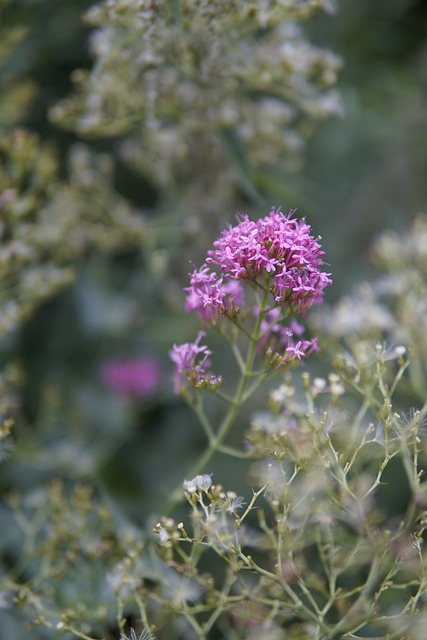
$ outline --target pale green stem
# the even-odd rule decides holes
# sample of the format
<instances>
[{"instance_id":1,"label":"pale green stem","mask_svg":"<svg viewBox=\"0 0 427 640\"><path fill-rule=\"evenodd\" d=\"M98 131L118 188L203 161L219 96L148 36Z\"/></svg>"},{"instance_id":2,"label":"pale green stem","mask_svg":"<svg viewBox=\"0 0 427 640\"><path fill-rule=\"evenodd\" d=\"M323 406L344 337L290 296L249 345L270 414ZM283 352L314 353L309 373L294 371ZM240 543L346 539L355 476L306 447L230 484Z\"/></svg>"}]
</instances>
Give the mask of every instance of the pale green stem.
<instances>
[{"instance_id":1,"label":"pale green stem","mask_svg":"<svg viewBox=\"0 0 427 640\"><path fill-rule=\"evenodd\" d=\"M226 445L222 445L218 446L217 451L225 454L235 458L246 459L248 459L251 455L249 451L242 451L239 449Z\"/></svg>"},{"instance_id":2,"label":"pale green stem","mask_svg":"<svg viewBox=\"0 0 427 640\"><path fill-rule=\"evenodd\" d=\"M347 612L334 627L330 630L330 638L335 638L342 637L343 630L349 623L354 615L357 615L361 606L369 600L376 587L379 576L381 572L380 570L382 558L374 558L372 562L368 576L359 596Z\"/></svg>"},{"instance_id":3,"label":"pale green stem","mask_svg":"<svg viewBox=\"0 0 427 640\"><path fill-rule=\"evenodd\" d=\"M231 405L232 403L233 405L233 398L232 398L226 394L222 393L221 391L217 390L216 392L215 390L215 395L226 403Z\"/></svg>"},{"instance_id":4,"label":"pale green stem","mask_svg":"<svg viewBox=\"0 0 427 640\"><path fill-rule=\"evenodd\" d=\"M209 420L204 412L202 407L197 406L193 407L193 408L199 420L201 425L204 430L209 443L214 439L214 435Z\"/></svg>"},{"instance_id":5,"label":"pale green stem","mask_svg":"<svg viewBox=\"0 0 427 640\"><path fill-rule=\"evenodd\" d=\"M392 397L399 383L402 378L404 373L408 367L410 363L409 359L403 363L400 367L397 373L394 381L391 387L389 392L390 398Z\"/></svg>"},{"instance_id":6,"label":"pale green stem","mask_svg":"<svg viewBox=\"0 0 427 640\"><path fill-rule=\"evenodd\" d=\"M120 595L117 595L117 609L116 618L118 627L121 634L124 633L123 616L123 603L122 599Z\"/></svg>"},{"instance_id":7,"label":"pale green stem","mask_svg":"<svg viewBox=\"0 0 427 640\"><path fill-rule=\"evenodd\" d=\"M150 628L149 622L147 616L146 607L143 601L138 592L134 592L134 599L138 606L139 614L143 625L148 631Z\"/></svg>"},{"instance_id":8,"label":"pale green stem","mask_svg":"<svg viewBox=\"0 0 427 640\"><path fill-rule=\"evenodd\" d=\"M95 640L97 639L92 636L90 636L78 630L72 626L68 624L63 624L65 625L61 628L65 631L67 631L79 638L81 638L84 640Z\"/></svg>"},{"instance_id":9,"label":"pale green stem","mask_svg":"<svg viewBox=\"0 0 427 640\"><path fill-rule=\"evenodd\" d=\"M184 612L183 614L186 619L195 632L198 639L199 640L204 640L206 639L206 635L202 628L192 614L185 611Z\"/></svg>"},{"instance_id":10,"label":"pale green stem","mask_svg":"<svg viewBox=\"0 0 427 640\"><path fill-rule=\"evenodd\" d=\"M247 397L245 393L251 375L256 353L256 349L259 341L261 325L265 313L266 303L269 293L267 286L263 293L259 312L256 320L253 333L250 340L244 368L240 381L230 408L225 416L217 434L210 439L208 448L201 456L189 474L189 477L194 477L201 473L213 456L219 449L223 443L231 429L242 405ZM172 494L168 507L171 508L181 499L182 493L182 486L180 485Z\"/></svg>"},{"instance_id":11,"label":"pale green stem","mask_svg":"<svg viewBox=\"0 0 427 640\"><path fill-rule=\"evenodd\" d=\"M426 400L420 411L420 417L424 417L426 415L427 411L427 400Z\"/></svg>"},{"instance_id":12,"label":"pale green stem","mask_svg":"<svg viewBox=\"0 0 427 640\"><path fill-rule=\"evenodd\" d=\"M242 523L247 516L252 510L255 503L258 498L264 491L267 485L263 485L257 492L253 492L253 496L250 502L245 511L236 522L236 527L240 527Z\"/></svg>"},{"instance_id":13,"label":"pale green stem","mask_svg":"<svg viewBox=\"0 0 427 640\"><path fill-rule=\"evenodd\" d=\"M321 627L324 632L329 631L329 627L321 620L319 619L318 610L314 611L308 607L294 591L290 585L282 578L262 568L256 564L241 552L237 553L245 564L245 569L250 570L258 574L267 578L273 582L279 585L290 599L286 604L291 610L305 618L305 620L309 621Z\"/></svg>"},{"instance_id":14,"label":"pale green stem","mask_svg":"<svg viewBox=\"0 0 427 640\"><path fill-rule=\"evenodd\" d=\"M225 584L223 588L217 605L215 609L207 621L204 626L205 633L208 634L211 629L218 618L222 613L226 607L226 606L229 601L229 596L230 590L234 581L233 575L230 580Z\"/></svg>"},{"instance_id":15,"label":"pale green stem","mask_svg":"<svg viewBox=\"0 0 427 640\"><path fill-rule=\"evenodd\" d=\"M245 363L244 359L236 342L232 342L231 347L232 345L232 350L239 368L241 374L243 375L245 371ZM250 335L249 338L250 340Z\"/></svg>"}]
</instances>

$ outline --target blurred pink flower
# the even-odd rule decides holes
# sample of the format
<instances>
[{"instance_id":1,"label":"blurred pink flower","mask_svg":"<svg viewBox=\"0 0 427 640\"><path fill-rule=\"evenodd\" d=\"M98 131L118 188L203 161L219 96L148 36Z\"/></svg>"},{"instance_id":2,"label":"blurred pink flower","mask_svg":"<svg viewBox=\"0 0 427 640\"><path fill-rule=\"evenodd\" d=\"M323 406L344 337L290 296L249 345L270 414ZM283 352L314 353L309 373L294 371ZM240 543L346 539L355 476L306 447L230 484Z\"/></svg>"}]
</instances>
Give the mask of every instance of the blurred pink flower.
<instances>
[{"instance_id":1,"label":"blurred pink flower","mask_svg":"<svg viewBox=\"0 0 427 640\"><path fill-rule=\"evenodd\" d=\"M106 362L101 366L100 375L103 382L107 387L121 395L129 397L138 396L148 396L154 394L157 390L161 382L161 367L159 362L154 356L143 356L136 359L117 358Z\"/></svg>"}]
</instances>

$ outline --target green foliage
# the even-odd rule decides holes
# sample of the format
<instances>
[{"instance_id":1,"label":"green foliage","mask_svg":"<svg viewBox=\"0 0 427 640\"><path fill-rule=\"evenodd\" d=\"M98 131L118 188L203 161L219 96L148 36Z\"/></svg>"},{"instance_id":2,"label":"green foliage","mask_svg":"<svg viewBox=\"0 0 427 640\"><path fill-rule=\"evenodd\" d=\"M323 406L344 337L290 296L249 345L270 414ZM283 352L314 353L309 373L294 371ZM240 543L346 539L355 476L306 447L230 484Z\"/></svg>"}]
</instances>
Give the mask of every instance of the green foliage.
<instances>
[{"instance_id":1,"label":"green foliage","mask_svg":"<svg viewBox=\"0 0 427 640\"><path fill-rule=\"evenodd\" d=\"M87 24L96 27L91 36L91 48L94 61L93 69L74 72L75 93L51 110L53 121L84 135L120 138L120 157L158 185L179 194L186 212L196 213L202 202L204 209L217 216L244 190L250 198L258 198L253 183L253 170L285 161L290 164L300 157L306 140L320 121L341 111L338 94L333 88L340 62L337 56L308 42L300 26L317 8L328 8L329 3L306 1L255 4L246 0L135 3L125 1L99 3L86 14Z\"/></svg>"},{"instance_id":2,"label":"green foliage","mask_svg":"<svg viewBox=\"0 0 427 640\"><path fill-rule=\"evenodd\" d=\"M71 150L69 178L67 183L59 178L56 157L52 147L40 144L36 134L20 129L13 129L0 138L1 167L0 172L0 243L0 334L10 331L21 320L29 315L38 304L72 281L74 272L72 267L92 249L110 252L122 246L137 245L143 241L146 227L144 217L111 188L112 167L109 156L95 155L83 146L76 146Z\"/></svg>"}]
</instances>

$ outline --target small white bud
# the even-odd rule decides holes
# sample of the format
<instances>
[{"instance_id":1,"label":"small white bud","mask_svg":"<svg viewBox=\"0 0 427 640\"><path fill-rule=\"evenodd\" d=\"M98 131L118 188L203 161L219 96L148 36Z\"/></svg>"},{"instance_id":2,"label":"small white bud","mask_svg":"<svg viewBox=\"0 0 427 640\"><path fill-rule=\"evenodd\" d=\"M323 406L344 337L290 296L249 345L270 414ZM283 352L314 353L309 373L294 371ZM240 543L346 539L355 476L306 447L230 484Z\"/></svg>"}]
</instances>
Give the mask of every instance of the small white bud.
<instances>
[{"instance_id":1,"label":"small white bud","mask_svg":"<svg viewBox=\"0 0 427 640\"><path fill-rule=\"evenodd\" d=\"M330 390L332 395L336 396L340 396L344 394L345 393L345 389L343 385L341 384L335 383L331 385Z\"/></svg>"}]
</instances>

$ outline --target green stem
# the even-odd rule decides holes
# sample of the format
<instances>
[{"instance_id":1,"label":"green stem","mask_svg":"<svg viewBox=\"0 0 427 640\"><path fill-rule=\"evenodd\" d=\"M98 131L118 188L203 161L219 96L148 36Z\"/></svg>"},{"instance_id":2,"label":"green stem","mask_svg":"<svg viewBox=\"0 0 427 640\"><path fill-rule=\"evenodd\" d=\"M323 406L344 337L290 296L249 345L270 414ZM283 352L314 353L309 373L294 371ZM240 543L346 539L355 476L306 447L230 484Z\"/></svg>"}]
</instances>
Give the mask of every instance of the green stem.
<instances>
[{"instance_id":1,"label":"green stem","mask_svg":"<svg viewBox=\"0 0 427 640\"><path fill-rule=\"evenodd\" d=\"M193 407L194 410L205 432L205 433L209 443L213 440L214 436L210 423L206 415L201 407Z\"/></svg>"},{"instance_id":2,"label":"green stem","mask_svg":"<svg viewBox=\"0 0 427 640\"><path fill-rule=\"evenodd\" d=\"M266 310L266 303L269 293L267 286L263 292L260 308L250 340L243 371L233 400L229 409L222 422L217 434L210 438L208 447L193 467L188 477L194 477L201 473L217 451L220 449L231 429L242 405L247 398L245 393L248 383L252 376L252 371L256 353L256 349L259 341L261 326ZM180 500L182 496L182 485L173 491L168 507L168 509L172 509Z\"/></svg>"},{"instance_id":3,"label":"green stem","mask_svg":"<svg viewBox=\"0 0 427 640\"><path fill-rule=\"evenodd\" d=\"M225 454L230 456L231 457L242 459L248 459L250 456L250 452L241 450L227 445L220 445L217 450L217 451Z\"/></svg>"},{"instance_id":4,"label":"green stem","mask_svg":"<svg viewBox=\"0 0 427 640\"><path fill-rule=\"evenodd\" d=\"M335 638L342 637L345 627L351 623L355 617L363 616L363 607L369 600L371 598L376 586L381 573L381 564L382 558L374 557L365 583L358 597L347 612L340 620L330 631L330 639ZM347 632L351 632L353 629L347 629Z\"/></svg>"},{"instance_id":5,"label":"green stem","mask_svg":"<svg viewBox=\"0 0 427 640\"><path fill-rule=\"evenodd\" d=\"M90 636L79 630L70 625L66 624L61 628L65 631L67 631L71 633L77 637L82 639L85 640L97 640L92 636Z\"/></svg>"}]
</instances>

